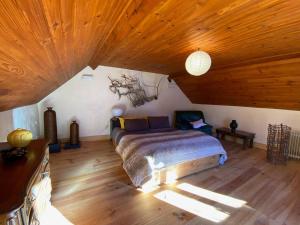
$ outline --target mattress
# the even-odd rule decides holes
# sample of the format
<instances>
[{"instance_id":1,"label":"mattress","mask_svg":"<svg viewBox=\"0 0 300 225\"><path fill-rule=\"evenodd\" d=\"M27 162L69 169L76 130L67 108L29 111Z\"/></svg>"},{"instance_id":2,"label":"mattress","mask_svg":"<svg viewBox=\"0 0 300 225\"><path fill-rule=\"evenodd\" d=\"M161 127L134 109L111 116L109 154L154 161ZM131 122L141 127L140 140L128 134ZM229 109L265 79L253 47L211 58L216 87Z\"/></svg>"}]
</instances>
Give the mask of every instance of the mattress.
<instances>
[{"instance_id":1,"label":"mattress","mask_svg":"<svg viewBox=\"0 0 300 225\"><path fill-rule=\"evenodd\" d=\"M114 142L117 144L116 151L121 157L123 161L123 167L135 186L141 186L151 179L155 171L174 165L219 154L219 164L223 164L227 159L227 154L218 139L199 131L189 130L177 130L173 129L151 130L135 132L128 132L119 128L115 128L112 135Z\"/></svg>"}]
</instances>

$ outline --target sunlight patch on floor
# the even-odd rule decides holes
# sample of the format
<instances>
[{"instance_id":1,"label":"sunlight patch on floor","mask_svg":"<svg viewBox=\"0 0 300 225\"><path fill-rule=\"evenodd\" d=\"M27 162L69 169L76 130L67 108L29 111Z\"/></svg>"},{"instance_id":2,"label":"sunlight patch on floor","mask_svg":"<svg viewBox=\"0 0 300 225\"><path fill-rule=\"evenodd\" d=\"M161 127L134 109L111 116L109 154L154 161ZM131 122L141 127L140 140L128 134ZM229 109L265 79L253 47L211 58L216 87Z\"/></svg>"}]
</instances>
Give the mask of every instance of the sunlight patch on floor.
<instances>
[{"instance_id":1,"label":"sunlight patch on floor","mask_svg":"<svg viewBox=\"0 0 300 225\"><path fill-rule=\"evenodd\" d=\"M244 206L248 202L238 199L225 195L221 194L208 190L202 188L186 183L182 183L175 186L179 189L204 198L209 199L222 204L225 205L235 208L240 208Z\"/></svg>"},{"instance_id":2,"label":"sunlight patch on floor","mask_svg":"<svg viewBox=\"0 0 300 225\"><path fill-rule=\"evenodd\" d=\"M160 171L153 171L152 174L152 178L144 184L143 183L142 187L137 189L139 191L146 193L154 192L156 190L160 188L160 183L164 183L168 185L172 185L176 183L177 181L178 176L177 175L176 170L169 170L165 172L165 176L163 177L161 176Z\"/></svg>"},{"instance_id":3,"label":"sunlight patch on floor","mask_svg":"<svg viewBox=\"0 0 300 225\"><path fill-rule=\"evenodd\" d=\"M53 206L50 206L43 214L39 219L39 221L41 225L75 225L72 223L66 218L64 216L60 211Z\"/></svg>"},{"instance_id":4,"label":"sunlight patch on floor","mask_svg":"<svg viewBox=\"0 0 300 225\"><path fill-rule=\"evenodd\" d=\"M86 186L86 181L82 180L81 181L75 184L72 184L72 187L68 186L53 186L55 190L56 193L58 193L60 194L55 197L65 197L73 194L81 190ZM72 177L76 174L83 174L91 168L91 163L90 161L94 161L92 160L91 160L88 162L81 165L81 166L76 169L72 169L70 176ZM57 181L52 180L52 184L57 183Z\"/></svg>"},{"instance_id":5,"label":"sunlight patch on floor","mask_svg":"<svg viewBox=\"0 0 300 225\"><path fill-rule=\"evenodd\" d=\"M170 190L166 190L160 192L156 194L154 194L154 197L169 204L198 216L211 221L217 223L221 222L225 220L230 216L226 213L219 210L214 207L194 199L175 192Z\"/></svg>"},{"instance_id":6,"label":"sunlight patch on floor","mask_svg":"<svg viewBox=\"0 0 300 225\"><path fill-rule=\"evenodd\" d=\"M177 181L178 176L177 175L176 170L170 170L166 172L166 178L165 183L168 184L175 184Z\"/></svg>"},{"instance_id":7,"label":"sunlight patch on floor","mask_svg":"<svg viewBox=\"0 0 300 225\"><path fill-rule=\"evenodd\" d=\"M149 193L153 192L158 189L161 188L157 185L144 185L140 188L137 188L138 191L145 193Z\"/></svg>"}]
</instances>

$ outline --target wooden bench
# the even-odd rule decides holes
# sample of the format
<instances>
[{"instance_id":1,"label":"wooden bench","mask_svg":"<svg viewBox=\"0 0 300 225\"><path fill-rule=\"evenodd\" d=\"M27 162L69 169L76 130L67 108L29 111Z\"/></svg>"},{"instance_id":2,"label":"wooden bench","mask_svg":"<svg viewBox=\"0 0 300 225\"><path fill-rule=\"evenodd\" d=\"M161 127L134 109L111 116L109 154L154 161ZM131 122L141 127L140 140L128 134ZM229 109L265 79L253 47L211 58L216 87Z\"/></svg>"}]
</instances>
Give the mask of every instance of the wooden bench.
<instances>
[{"instance_id":1,"label":"wooden bench","mask_svg":"<svg viewBox=\"0 0 300 225\"><path fill-rule=\"evenodd\" d=\"M244 149L248 148L246 147L253 148L253 141L255 137L255 134L253 133L248 132L239 130L234 131L236 132L231 132L231 129L223 127L221 128L217 128L216 131L218 140L219 139L225 139L223 138L227 135L235 138L239 138L243 139L243 149Z\"/></svg>"}]
</instances>

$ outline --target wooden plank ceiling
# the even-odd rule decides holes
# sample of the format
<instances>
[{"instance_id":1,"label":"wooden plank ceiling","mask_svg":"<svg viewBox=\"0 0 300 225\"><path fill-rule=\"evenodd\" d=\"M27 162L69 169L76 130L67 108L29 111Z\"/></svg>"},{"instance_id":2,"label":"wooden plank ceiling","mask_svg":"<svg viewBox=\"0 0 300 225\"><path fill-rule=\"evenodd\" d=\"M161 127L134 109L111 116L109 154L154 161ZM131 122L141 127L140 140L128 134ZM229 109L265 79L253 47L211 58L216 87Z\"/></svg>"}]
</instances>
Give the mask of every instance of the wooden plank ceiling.
<instances>
[{"instance_id":1,"label":"wooden plank ceiling","mask_svg":"<svg viewBox=\"0 0 300 225\"><path fill-rule=\"evenodd\" d=\"M131 0L127 1L113 0L1 0L0 8L0 111L37 102L69 79L86 66L106 65L169 74L175 79L186 94L195 103L234 105L294 109L300 110L300 65L300 0L191 0L187 1L169 0ZM186 74L184 64L186 56L199 48L211 54L213 64L210 72L203 76L195 78ZM292 89L291 96L288 90Z\"/></svg>"}]
</instances>

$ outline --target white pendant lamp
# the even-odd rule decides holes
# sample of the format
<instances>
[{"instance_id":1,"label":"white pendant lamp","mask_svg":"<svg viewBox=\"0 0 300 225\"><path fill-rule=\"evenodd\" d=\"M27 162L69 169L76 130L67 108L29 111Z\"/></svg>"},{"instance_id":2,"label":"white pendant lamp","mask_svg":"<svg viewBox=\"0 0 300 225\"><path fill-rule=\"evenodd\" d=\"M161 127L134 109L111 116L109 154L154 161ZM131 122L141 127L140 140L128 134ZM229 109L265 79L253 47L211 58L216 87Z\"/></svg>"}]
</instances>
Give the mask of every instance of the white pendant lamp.
<instances>
[{"instance_id":1,"label":"white pendant lamp","mask_svg":"<svg viewBox=\"0 0 300 225\"><path fill-rule=\"evenodd\" d=\"M187 57L185 64L185 67L188 73L195 76L199 76L205 74L210 68L211 64L211 60L210 55L203 51L197 51L192 53Z\"/></svg>"}]
</instances>

